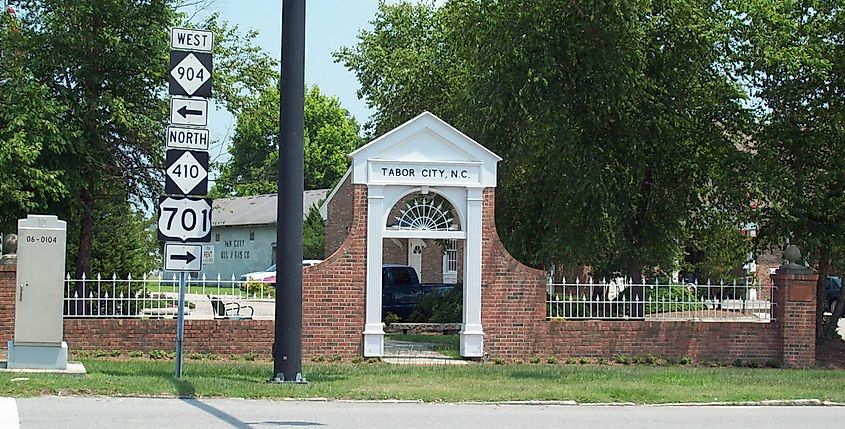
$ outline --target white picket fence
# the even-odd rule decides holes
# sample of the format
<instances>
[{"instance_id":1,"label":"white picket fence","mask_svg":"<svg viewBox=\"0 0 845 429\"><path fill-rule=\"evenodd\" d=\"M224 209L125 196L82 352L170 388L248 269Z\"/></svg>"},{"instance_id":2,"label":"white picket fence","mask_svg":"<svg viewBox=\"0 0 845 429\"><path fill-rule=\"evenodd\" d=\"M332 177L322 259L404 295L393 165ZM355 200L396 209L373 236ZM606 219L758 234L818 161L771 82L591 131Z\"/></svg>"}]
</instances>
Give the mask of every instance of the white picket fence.
<instances>
[{"instance_id":1,"label":"white picket fence","mask_svg":"<svg viewBox=\"0 0 845 429\"><path fill-rule=\"evenodd\" d=\"M148 277L119 279L115 276L87 278L74 279L68 275L65 281L64 314L65 318L175 318L177 313L179 288L178 277ZM275 292L273 283L256 281L242 282L233 277L226 279L219 277L211 279L205 277L197 278L188 276L186 294L186 319L275 319Z\"/></svg>"},{"instance_id":2,"label":"white picket fence","mask_svg":"<svg viewBox=\"0 0 845 429\"><path fill-rule=\"evenodd\" d=\"M700 284L696 283L645 283L594 281L590 279L584 282L579 279L569 283L565 279L560 283L549 282L547 292L547 318L551 320L575 320L582 319L627 320L633 319L678 321L683 320L734 322L769 322L773 320L773 286L748 283L725 282Z\"/></svg>"}]
</instances>

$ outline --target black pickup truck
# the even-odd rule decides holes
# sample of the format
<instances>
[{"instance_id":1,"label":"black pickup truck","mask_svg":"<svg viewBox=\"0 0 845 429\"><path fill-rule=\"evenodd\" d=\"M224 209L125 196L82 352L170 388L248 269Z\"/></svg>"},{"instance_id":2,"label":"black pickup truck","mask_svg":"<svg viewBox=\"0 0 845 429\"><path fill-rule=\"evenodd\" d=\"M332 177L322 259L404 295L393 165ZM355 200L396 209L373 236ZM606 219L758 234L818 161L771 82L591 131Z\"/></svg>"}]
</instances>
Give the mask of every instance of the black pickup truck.
<instances>
[{"instance_id":1,"label":"black pickup truck","mask_svg":"<svg viewBox=\"0 0 845 429\"><path fill-rule=\"evenodd\" d=\"M393 313L404 320L409 317L422 297L431 294L444 295L457 286L456 284L434 283L420 283L416 270L412 266L392 265L385 264L382 269L382 319L389 313Z\"/></svg>"}]
</instances>

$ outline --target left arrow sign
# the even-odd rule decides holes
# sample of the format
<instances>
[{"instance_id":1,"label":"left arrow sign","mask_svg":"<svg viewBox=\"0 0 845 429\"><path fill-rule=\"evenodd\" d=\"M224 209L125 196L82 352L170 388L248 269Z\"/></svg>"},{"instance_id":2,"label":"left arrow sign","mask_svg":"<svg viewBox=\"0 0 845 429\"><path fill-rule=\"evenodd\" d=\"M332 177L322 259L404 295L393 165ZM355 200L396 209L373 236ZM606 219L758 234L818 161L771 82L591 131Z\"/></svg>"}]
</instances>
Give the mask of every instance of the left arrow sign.
<instances>
[{"instance_id":1,"label":"left arrow sign","mask_svg":"<svg viewBox=\"0 0 845 429\"><path fill-rule=\"evenodd\" d=\"M196 256L201 255L202 249L202 245L190 245L165 243L165 271L201 271L202 267L202 259Z\"/></svg>"},{"instance_id":2,"label":"left arrow sign","mask_svg":"<svg viewBox=\"0 0 845 429\"><path fill-rule=\"evenodd\" d=\"M171 124L178 125L183 125L205 127L208 123L208 100L200 98L171 97L171 107L170 116Z\"/></svg>"}]
</instances>

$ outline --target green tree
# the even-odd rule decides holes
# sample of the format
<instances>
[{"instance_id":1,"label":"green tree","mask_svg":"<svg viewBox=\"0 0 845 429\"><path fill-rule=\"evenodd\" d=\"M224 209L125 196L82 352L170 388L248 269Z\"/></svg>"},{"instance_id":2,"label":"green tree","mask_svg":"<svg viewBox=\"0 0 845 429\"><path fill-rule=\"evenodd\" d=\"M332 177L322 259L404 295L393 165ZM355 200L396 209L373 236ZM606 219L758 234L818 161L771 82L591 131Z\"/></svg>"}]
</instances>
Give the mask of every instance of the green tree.
<instances>
[{"instance_id":1,"label":"green tree","mask_svg":"<svg viewBox=\"0 0 845 429\"><path fill-rule=\"evenodd\" d=\"M747 85L754 104L757 126L749 137L757 154L755 161L767 186L761 190L761 245L782 249L786 240L799 246L819 273L817 318L820 336L831 338L838 316L822 329L822 319L825 276L831 273L834 265L843 266L845 231L845 171L840 160L845 159L845 59L845 13L842 2L829 0L785 1L736 0L724 3L733 16L732 26L735 72Z\"/></svg>"},{"instance_id":2,"label":"green tree","mask_svg":"<svg viewBox=\"0 0 845 429\"><path fill-rule=\"evenodd\" d=\"M311 207L303 225L303 259L321 259L325 258L324 251L325 233L323 220L319 210L320 205L322 205L323 200Z\"/></svg>"},{"instance_id":3,"label":"green tree","mask_svg":"<svg viewBox=\"0 0 845 429\"><path fill-rule=\"evenodd\" d=\"M360 93L377 112L370 127L378 135L425 109L437 114L503 157L497 193L497 225L506 246L518 258L534 266L592 265L596 274L622 273L638 281L645 268L673 269L692 233L708 231L696 223L738 224L747 204L746 164L751 155L736 148L747 118L741 103L742 94L719 66L726 37L726 17L710 5L678 1L591 1L576 3L560 0L497 2L477 0L453 0L438 8L424 4L381 4L371 30L360 32L357 46L340 49L335 57L357 75L362 86Z\"/></svg>"},{"instance_id":4,"label":"green tree","mask_svg":"<svg viewBox=\"0 0 845 429\"><path fill-rule=\"evenodd\" d=\"M76 275L91 274L92 269L131 273L148 265L131 256L102 251L113 244L114 230L124 231L137 242L120 244L119 248L131 253L133 246L144 256L149 245L144 235L134 233L140 225L137 213L160 193L162 180L163 132L167 117L166 77L169 47L169 28L178 23L186 25L186 16L175 9L183 2L166 0L147 2L112 0L99 2L44 0L15 1L21 19L13 20L4 14L0 36L0 102L0 194L0 228L32 209L52 213L68 221L69 260L74 261ZM253 99L252 93L271 84L273 59L254 45L255 32L243 33L213 15L198 25L215 32L215 99L234 112Z\"/></svg>"},{"instance_id":5,"label":"green tree","mask_svg":"<svg viewBox=\"0 0 845 429\"><path fill-rule=\"evenodd\" d=\"M22 37L17 18L3 10L0 14L0 233L14 230L16 220L32 212L46 209L51 204L66 196L68 191L62 180L63 173L46 161L51 157L59 156L67 149L68 141L52 118L62 113L63 107L49 97L49 88L33 79L26 61L27 53L20 48Z\"/></svg>"},{"instance_id":6,"label":"green tree","mask_svg":"<svg viewBox=\"0 0 845 429\"><path fill-rule=\"evenodd\" d=\"M166 104L161 91L165 83L168 46L168 28L176 21L176 14L170 2L160 1L138 3L124 0L112 0L96 3L81 1L31 0L21 2L21 37L17 48L27 53L27 66L31 78L48 88L46 98L63 107L50 121L70 144L60 155L48 158L44 164L62 172L62 180L68 191L68 198L49 208L77 227L77 234L68 238L75 250L76 275L91 272L97 206L100 201L142 201L156 194L160 186L161 132L166 122Z\"/></svg>"},{"instance_id":7,"label":"green tree","mask_svg":"<svg viewBox=\"0 0 845 429\"><path fill-rule=\"evenodd\" d=\"M245 108L237 115L237 124L229 151L233 157L221 167L221 172L215 184L214 196L242 196L271 193L275 193L277 189L279 106L279 90L275 84L264 89L254 102L245 103ZM337 98L324 95L315 85L306 91L305 106L305 190L330 188L342 177L349 165L348 154L360 145L359 128L355 120L340 104Z\"/></svg>"}]
</instances>

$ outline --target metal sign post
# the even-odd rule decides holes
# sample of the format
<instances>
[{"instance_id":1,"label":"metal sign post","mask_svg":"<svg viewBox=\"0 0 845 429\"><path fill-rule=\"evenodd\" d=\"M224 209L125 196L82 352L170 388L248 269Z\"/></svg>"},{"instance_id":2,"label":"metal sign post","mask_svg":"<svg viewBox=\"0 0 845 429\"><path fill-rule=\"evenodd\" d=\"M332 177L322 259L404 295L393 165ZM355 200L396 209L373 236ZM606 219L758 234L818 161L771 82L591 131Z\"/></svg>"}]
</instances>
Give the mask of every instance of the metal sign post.
<instances>
[{"instance_id":1,"label":"metal sign post","mask_svg":"<svg viewBox=\"0 0 845 429\"><path fill-rule=\"evenodd\" d=\"M183 360L182 357L184 333L184 311L186 282L186 272L179 272L179 293L178 304L177 327L176 339L177 343L176 348L176 365L175 376L180 379L182 375L182 364Z\"/></svg>"}]
</instances>

